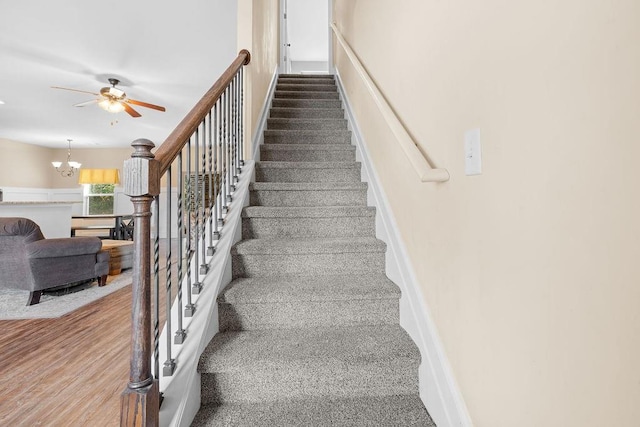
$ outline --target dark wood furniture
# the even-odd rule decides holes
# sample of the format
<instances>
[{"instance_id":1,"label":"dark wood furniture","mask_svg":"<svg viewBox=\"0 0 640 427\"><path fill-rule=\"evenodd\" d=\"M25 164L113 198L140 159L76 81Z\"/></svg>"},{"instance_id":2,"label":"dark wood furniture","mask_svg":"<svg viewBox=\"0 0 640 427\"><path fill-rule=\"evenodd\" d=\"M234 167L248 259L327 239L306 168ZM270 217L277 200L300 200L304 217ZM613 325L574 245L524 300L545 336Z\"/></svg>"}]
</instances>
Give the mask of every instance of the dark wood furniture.
<instances>
[{"instance_id":1,"label":"dark wood furniture","mask_svg":"<svg viewBox=\"0 0 640 427\"><path fill-rule=\"evenodd\" d=\"M105 230L106 234L98 237L114 240L133 240L133 232L134 226L133 215L129 214L116 214L110 215L106 214L104 215L91 215L73 216L72 219L87 220L96 220L102 222L93 224L85 223L81 225L72 225L71 230L71 237L76 236L76 232L82 230ZM113 220L113 225L111 226L103 224L108 220Z\"/></svg>"}]
</instances>

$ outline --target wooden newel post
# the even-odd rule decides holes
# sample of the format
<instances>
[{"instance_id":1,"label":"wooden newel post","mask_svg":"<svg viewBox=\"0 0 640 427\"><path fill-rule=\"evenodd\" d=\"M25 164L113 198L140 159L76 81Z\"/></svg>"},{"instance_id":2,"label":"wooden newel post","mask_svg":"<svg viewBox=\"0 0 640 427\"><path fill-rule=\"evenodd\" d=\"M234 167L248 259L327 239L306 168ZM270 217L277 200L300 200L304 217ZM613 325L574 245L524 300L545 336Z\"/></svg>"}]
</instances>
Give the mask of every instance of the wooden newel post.
<instances>
[{"instance_id":1,"label":"wooden newel post","mask_svg":"<svg viewBox=\"0 0 640 427\"><path fill-rule=\"evenodd\" d=\"M134 253L132 291L132 307L130 375L128 385L121 395L121 409L120 426L159 426L159 394L158 381L153 378L151 371L151 356L153 347L151 329L151 279L150 275L151 265L150 261L151 257L150 234L151 226L151 205L154 198L160 191L160 165L150 150L155 146L150 140L138 139L131 144L135 150L130 159L125 161L123 170L125 194L131 197L134 208Z\"/></svg>"}]
</instances>

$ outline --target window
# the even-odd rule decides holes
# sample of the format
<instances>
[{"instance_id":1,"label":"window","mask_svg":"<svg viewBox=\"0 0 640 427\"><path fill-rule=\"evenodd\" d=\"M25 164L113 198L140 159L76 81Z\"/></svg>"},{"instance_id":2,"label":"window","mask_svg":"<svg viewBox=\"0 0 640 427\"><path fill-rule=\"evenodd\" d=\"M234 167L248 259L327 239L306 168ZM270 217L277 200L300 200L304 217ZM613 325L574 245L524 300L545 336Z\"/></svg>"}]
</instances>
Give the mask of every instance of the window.
<instances>
[{"instance_id":1,"label":"window","mask_svg":"<svg viewBox=\"0 0 640 427\"><path fill-rule=\"evenodd\" d=\"M114 184L84 184L84 193L85 191L84 206L85 214L91 215L108 214L114 214L115 196L114 192L115 186Z\"/></svg>"}]
</instances>

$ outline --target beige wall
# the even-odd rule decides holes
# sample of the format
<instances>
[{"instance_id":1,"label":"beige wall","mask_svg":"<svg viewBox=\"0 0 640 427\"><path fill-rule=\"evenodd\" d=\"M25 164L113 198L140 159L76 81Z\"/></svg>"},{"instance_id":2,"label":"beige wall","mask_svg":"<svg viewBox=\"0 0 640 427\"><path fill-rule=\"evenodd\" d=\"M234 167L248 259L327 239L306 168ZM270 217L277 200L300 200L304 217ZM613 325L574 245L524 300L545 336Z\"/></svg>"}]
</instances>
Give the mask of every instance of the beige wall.
<instances>
[{"instance_id":1,"label":"beige wall","mask_svg":"<svg viewBox=\"0 0 640 427\"><path fill-rule=\"evenodd\" d=\"M70 188L78 186L77 176L64 178L56 171L50 163L55 160L66 162L67 156L67 149L56 149L12 141L0 138L0 187L49 188ZM83 149L72 149L71 154L72 161L80 162L83 168L118 168L121 172L123 163L133 152L133 148Z\"/></svg>"},{"instance_id":2,"label":"beige wall","mask_svg":"<svg viewBox=\"0 0 640 427\"><path fill-rule=\"evenodd\" d=\"M640 155L640 48L640 3L634 0L613 0L608 2L548 1L511 2L500 0L477 2L334 0L334 21L419 144L439 166L449 169L452 179L444 184L420 183L339 48L336 61L391 205L471 418L476 427L577 426L636 426L640 417L640 265L638 261L640 233L640 168L635 164ZM483 175L464 176L463 132L473 128L482 129Z\"/></svg>"},{"instance_id":3,"label":"beige wall","mask_svg":"<svg viewBox=\"0 0 640 427\"><path fill-rule=\"evenodd\" d=\"M0 138L0 188L7 187L49 188L54 177L52 171L55 171L51 164L53 160L53 149L22 143Z\"/></svg>"},{"instance_id":4,"label":"beige wall","mask_svg":"<svg viewBox=\"0 0 640 427\"><path fill-rule=\"evenodd\" d=\"M251 54L251 62L245 70L246 86L245 102L249 106L245 123L245 158L252 158L253 149L251 143L272 78L274 70L278 63L279 33L279 0L238 0L238 49L248 49Z\"/></svg>"},{"instance_id":5,"label":"beige wall","mask_svg":"<svg viewBox=\"0 0 640 427\"><path fill-rule=\"evenodd\" d=\"M97 168L110 169L114 168L119 169L121 181L123 179L122 170L124 161L129 158L133 152L133 148L106 148L76 149L72 149L71 155L73 161L81 162L83 168L92 169ZM54 170L51 188L64 188L79 186L77 177L64 178ZM67 149L53 149L53 157L59 161L66 161ZM53 169L50 164L49 167Z\"/></svg>"}]
</instances>

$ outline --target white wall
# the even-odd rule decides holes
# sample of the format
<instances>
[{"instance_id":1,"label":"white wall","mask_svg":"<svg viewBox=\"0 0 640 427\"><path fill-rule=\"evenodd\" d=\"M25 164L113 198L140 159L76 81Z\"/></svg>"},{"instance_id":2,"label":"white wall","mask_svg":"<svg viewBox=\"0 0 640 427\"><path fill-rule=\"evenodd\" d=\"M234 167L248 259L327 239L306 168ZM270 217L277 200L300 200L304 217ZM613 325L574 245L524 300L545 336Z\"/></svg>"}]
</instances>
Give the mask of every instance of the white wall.
<instances>
[{"instance_id":1,"label":"white wall","mask_svg":"<svg viewBox=\"0 0 640 427\"><path fill-rule=\"evenodd\" d=\"M290 59L292 63L292 73L299 73L305 71L327 71L329 56L329 4L328 0L287 0L288 14L287 20L290 49Z\"/></svg>"}]
</instances>

